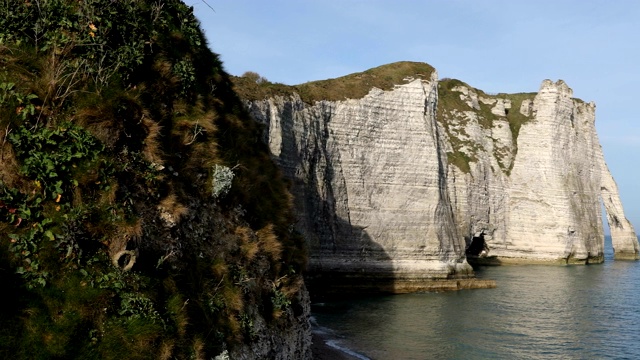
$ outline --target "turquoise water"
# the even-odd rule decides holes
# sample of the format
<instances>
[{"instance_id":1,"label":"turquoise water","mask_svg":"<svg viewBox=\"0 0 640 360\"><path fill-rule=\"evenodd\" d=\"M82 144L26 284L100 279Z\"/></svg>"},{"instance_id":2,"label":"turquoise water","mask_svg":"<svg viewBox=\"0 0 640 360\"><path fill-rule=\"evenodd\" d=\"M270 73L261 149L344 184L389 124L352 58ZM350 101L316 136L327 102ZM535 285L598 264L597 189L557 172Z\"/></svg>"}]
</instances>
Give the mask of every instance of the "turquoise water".
<instances>
[{"instance_id":1,"label":"turquoise water","mask_svg":"<svg viewBox=\"0 0 640 360\"><path fill-rule=\"evenodd\" d=\"M429 293L362 298L357 300L316 304L312 307L313 317L320 331L328 332L333 339L331 345L351 351L363 359L640 359L640 262L613 261L611 247L608 243L604 264L583 266L527 266L485 267L477 270L478 277L497 280L498 288L441 293Z\"/></svg>"}]
</instances>

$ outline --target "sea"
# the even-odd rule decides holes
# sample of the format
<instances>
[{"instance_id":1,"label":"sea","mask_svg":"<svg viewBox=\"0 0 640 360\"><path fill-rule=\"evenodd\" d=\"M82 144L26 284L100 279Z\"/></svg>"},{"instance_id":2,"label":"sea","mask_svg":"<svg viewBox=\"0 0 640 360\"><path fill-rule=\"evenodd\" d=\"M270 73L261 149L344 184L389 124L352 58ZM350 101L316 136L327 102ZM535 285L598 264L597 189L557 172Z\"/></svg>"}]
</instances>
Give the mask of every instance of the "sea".
<instances>
[{"instance_id":1,"label":"sea","mask_svg":"<svg viewBox=\"0 0 640 360\"><path fill-rule=\"evenodd\" d=\"M447 292L365 297L354 299L312 304L312 320L314 331L323 333L328 345L340 350L357 359L626 359L640 359L640 261L614 261L610 237L605 237L605 260L604 264L561 266L529 265L476 268L477 277L496 280L497 288Z\"/></svg>"}]
</instances>

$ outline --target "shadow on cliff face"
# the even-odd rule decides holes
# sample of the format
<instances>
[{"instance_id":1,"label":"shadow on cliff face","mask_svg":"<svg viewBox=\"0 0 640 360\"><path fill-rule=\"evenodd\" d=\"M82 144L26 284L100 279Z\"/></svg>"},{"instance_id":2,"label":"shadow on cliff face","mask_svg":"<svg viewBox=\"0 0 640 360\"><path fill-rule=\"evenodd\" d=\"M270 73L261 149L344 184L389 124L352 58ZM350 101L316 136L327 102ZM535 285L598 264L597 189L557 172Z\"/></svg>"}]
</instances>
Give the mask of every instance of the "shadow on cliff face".
<instances>
[{"instance_id":1,"label":"shadow on cliff face","mask_svg":"<svg viewBox=\"0 0 640 360\"><path fill-rule=\"evenodd\" d=\"M275 159L291 183L291 192L294 196L295 207L298 219L297 229L306 239L309 249L309 265L304 279L313 299L354 294L365 294L385 292L393 292L394 284L393 268L391 258L384 248L375 242L363 227L352 225L349 218L349 210L346 200L346 183L340 168L334 168L334 164L340 164L340 153L329 144L330 132L328 124L331 120L332 111L325 109L321 118L306 124L308 135L301 139L294 133L295 113L294 105L287 103L282 111L282 126L281 153Z\"/></svg>"},{"instance_id":2,"label":"shadow on cliff face","mask_svg":"<svg viewBox=\"0 0 640 360\"><path fill-rule=\"evenodd\" d=\"M303 221L307 224L306 234L310 242L310 254L309 265L305 278L312 300L316 301L331 298L340 298L383 293L395 293L395 276L391 257L385 250L370 237L365 228L353 225L348 221L336 215L333 204L322 200L315 209L321 213L309 213Z\"/></svg>"},{"instance_id":3,"label":"shadow on cliff face","mask_svg":"<svg viewBox=\"0 0 640 360\"><path fill-rule=\"evenodd\" d=\"M468 245L465 252L467 256L478 256L488 251L488 247L486 243L484 233L480 233L479 236L473 236L469 242L468 237L465 237L465 241Z\"/></svg>"},{"instance_id":4,"label":"shadow on cliff face","mask_svg":"<svg viewBox=\"0 0 640 360\"><path fill-rule=\"evenodd\" d=\"M476 271L479 266L499 266L503 263L495 256L489 256L490 248L485 238L485 232L483 231L478 234L471 236L465 236L465 242L467 246L465 253L468 262Z\"/></svg>"}]
</instances>

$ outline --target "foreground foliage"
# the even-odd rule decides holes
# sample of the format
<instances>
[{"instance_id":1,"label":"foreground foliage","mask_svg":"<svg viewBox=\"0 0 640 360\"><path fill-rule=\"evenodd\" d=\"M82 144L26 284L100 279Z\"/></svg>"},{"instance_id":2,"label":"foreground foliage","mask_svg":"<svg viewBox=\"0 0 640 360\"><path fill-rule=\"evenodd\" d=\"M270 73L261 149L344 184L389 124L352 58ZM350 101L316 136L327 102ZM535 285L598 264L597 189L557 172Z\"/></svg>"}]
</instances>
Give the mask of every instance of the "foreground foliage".
<instances>
[{"instance_id":1,"label":"foreground foliage","mask_svg":"<svg viewBox=\"0 0 640 360\"><path fill-rule=\"evenodd\" d=\"M36 0L1 2L0 9L0 279L7 298L0 312L0 356L13 359L78 358L137 359L208 358L255 338L257 322L281 323L300 310L296 303L305 255L300 237L292 231L291 198L260 137L260 130L246 115L217 56L210 52L191 9L180 1Z\"/></svg>"}]
</instances>

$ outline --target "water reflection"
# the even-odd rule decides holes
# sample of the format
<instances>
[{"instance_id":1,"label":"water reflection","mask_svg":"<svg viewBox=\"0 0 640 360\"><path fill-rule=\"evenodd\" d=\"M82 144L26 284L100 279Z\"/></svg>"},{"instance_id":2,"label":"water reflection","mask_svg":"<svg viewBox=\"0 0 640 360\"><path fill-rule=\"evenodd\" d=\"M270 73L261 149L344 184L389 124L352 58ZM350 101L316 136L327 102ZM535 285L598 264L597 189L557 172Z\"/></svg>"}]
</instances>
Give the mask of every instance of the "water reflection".
<instances>
[{"instance_id":1,"label":"water reflection","mask_svg":"<svg viewBox=\"0 0 640 360\"><path fill-rule=\"evenodd\" d=\"M557 267L553 266L520 266L484 268L479 271L479 276L498 280L497 289L473 290L445 293L431 293L377 297L331 304L322 308L314 307L316 317L321 325L332 328L345 337L345 344L373 359L531 359L640 358L640 292L635 284L640 275L640 262L614 262L609 259L603 265Z\"/></svg>"}]
</instances>

